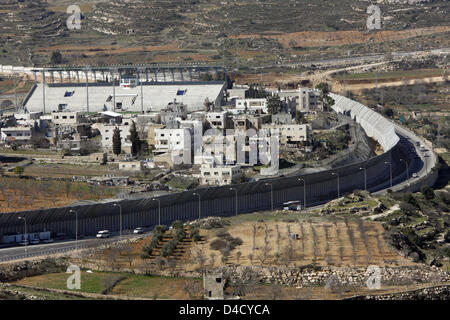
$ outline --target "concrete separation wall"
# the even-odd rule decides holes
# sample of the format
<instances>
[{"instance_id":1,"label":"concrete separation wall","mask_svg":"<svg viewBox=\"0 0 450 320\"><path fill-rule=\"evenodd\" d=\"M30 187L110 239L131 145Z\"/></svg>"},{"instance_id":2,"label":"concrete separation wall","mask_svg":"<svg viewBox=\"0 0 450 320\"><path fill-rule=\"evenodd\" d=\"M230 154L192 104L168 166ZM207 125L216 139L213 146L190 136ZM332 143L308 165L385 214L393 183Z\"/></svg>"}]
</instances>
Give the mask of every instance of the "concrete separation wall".
<instances>
[{"instance_id":1,"label":"concrete separation wall","mask_svg":"<svg viewBox=\"0 0 450 320\"><path fill-rule=\"evenodd\" d=\"M403 164L398 164L403 151L397 145L400 140L392 123L367 107L343 97L332 94L336 104L334 108L338 112L347 114L360 123L368 135L379 141L385 152L382 154L362 162L306 175L269 179L235 185L233 187L238 190L238 212L243 213L271 209L271 187L265 183L273 185L273 200L275 208L280 208L283 202L294 200L303 200L304 185L300 178L306 180L306 206L312 206L324 203L337 197L339 187L340 195L358 189L364 189L364 173L361 167L366 168L368 189L372 192L390 188L389 171L385 161L392 163L394 185L401 183L406 179ZM75 227L75 215L68 212L72 209L78 212L78 229L80 235L94 235L98 230L105 229L118 232L120 223L119 209L110 203L100 203L98 204L57 208L16 213L5 213L0 215L0 235L13 234L23 231L23 222L17 218L23 215L27 220L28 232L49 231L74 235ZM176 219L191 220L208 216L229 216L235 213L235 192L229 190L230 186L204 188L161 196L161 224L169 224ZM152 226L158 224L158 202L148 198L133 200L122 200L118 202L122 207L124 229L130 229L140 226ZM201 201L195 196L193 191L201 195ZM331 173L339 174L339 185L337 176Z\"/></svg>"},{"instance_id":2,"label":"concrete separation wall","mask_svg":"<svg viewBox=\"0 0 450 320\"><path fill-rule=\"evenodd\" d=\"M354 120L362 126L368 136L376 140L383 148L386 153L399 143L399 138L395 131L394 125L388 120L376 112L360 103L339 95L333 94L329 94L335 101L335 105L332 107L335 112L350 116Z\"/></svg>"}]
</instances>

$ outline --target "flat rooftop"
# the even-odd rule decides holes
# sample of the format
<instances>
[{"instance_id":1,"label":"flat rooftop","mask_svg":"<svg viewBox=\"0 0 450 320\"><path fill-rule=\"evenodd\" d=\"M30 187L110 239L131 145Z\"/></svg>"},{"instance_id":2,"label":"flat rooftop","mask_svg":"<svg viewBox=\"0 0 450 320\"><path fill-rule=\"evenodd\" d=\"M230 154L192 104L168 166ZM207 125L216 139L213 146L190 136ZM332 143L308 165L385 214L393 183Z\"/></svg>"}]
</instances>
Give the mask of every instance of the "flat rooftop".
<instances>
[{"instance_id":1,"label":"flat rooftop","mask_svg":"<svg viewBox=\"0 0 450 320\"><path fill-rule=\"evenodd\" d=\"M205 109L203 105L206 98L211 102L221 104L223 97L225 83L197 84L184 84L180 83L168 84L159 84L143 85L142 88L144 100L143 107L144 112L151 111L159 111L167 107L168 103L175 100L186 105L189 112ZM113 100L113 86L110 84L101 85L94 83L88 87L89 97L89 112L115 111L118 112L141 112L141 89L140 85L132 88L115 87L115 96L116 108L114 108ZM58 110L58 105L65 105L66 110L75 111L87 111L87 100L86 87L82 84L78 85L50 86L46 84L44 89L45 91L45 112L47 113ZM43 84L39 83L31 96L24 107L30 112L43 111Z\"/></svg>"}]
</instances>

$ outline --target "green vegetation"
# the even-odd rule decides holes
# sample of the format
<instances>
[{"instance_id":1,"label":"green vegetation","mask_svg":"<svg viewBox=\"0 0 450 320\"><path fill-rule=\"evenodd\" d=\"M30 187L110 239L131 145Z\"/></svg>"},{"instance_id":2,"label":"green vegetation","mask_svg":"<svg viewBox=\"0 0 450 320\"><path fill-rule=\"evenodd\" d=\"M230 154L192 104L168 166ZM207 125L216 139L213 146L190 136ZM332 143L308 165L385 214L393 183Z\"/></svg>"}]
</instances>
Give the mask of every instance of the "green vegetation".
<instances>
[{"instance_id":1,"label":"green vegetation","mask_svg":"<svg viewBox=\"0 0 450 320\"><path fill-rule=\"evenodd\" d=\"M18 175L22 175L24 172L24 168L20 166L16 166L14 169L14 174Z\"/></svg>"},{"instance_id":2,"label":"green vegetation","mask_svg":"<svg viewBox=\"0 0 450 320\"><path fill-rule=\"evenodd\" d=\"M317 155L319 159L323 159L327 158L330 154L334 154L339 152L348 148L349 143L352 139L348 130L334 130L330 131L313 132L313 140L317 145L314 152Z\"/></svg>"},{"instance_id":3,"label":"green vegetation","mask_svg":"<svg viewBox=\"0 0 450 320\"><path fill-rule=\"evenodd\" d=\"M186 236L186 231L184 230L184 226L182 222L178 220L177 220L172 223L173 231L173 238L166 243L165 243L161 249L161 254L163 257L167 257L173 254L173 252L176 248L179 242L185 238Z\"/></svg>"},{"instance_id":4,"label":"green vegetation","mask_svg":"<svg viewBox=\"0 0 450 320\"><path fill-rule=\"evenodd\" d=\"M282 104L279 96L277 95L273 95L268 98L267 107L268 112L273 115L276 114L277 114L281 111L282 107Z\"/></svg>"},{"instance_id":5,"label":"green vegetation","mask_svg":"<svg viewBox=\"0 0 450 320\"><path fill-rule=\"evenodd\" d=\"M330 111L335 102L329 95L331 89L328 83L321 83L317 85L316 88L320 90L320 95L319 100L322 102L324 111Z\"/></svg>"},{"instance_id":6,"label":"green vegetation","mask_svg":"<svg viewBox=\"0 0 450 320\"><path fill-rule=\"evenodd\" d=\"M140 255L142 259L148 258L152 253L152 251L156 248L158 244L163 238L163 237L165 230L165 226L159 225L153 229L153 235L151 240L149 244L145 246L142 247L142 250Z\"/></svg>"},{"instance_id":7,"label":"green vegetation","mask_svg":"<svg viewBox=\"0 0 450 320\"><path fill-rule=\"evenodd\" d=\"M118 295L141 298L148 298L169 299L176 297L180 299L186 298L183 289L183 285L187 282L201 284L201 279L195 278L176 278L160 276L155 276L137 275L125 273L95 271L92 273L88 273L82 270L81 279L81 290L73 290L76 294L83 293L88 293ZM84 299L80 296L73 296L66 294L42 291L35 289L25 289L18 286L25 285L40 288L56 289L69 291L66 286L68 274L63 272L61 273L53 273L25 278L16 282L18 291L29 293L36 293L33 295L46 297L49 299ZM11 288L15 288L14 283Z\"/></svg>"},{"instance_id":8,"label":"green vegetation","mask_svg":"<svg viewBox=\"0 0 450 320\"><path fill-rule=\"evenodd\" d=\"M127 274L121 273L113 273L96 271L92 273L88 273L85 271L81 271L81 290L74 289L74 291L99 294L102 294L109 284L108 279L119 276L124 276ZM63 272L64 273L51 273L27 278L17 281L17 284L22 284L35 287L55 289L63 290L67 290L67 282L68 274Z\"/></svg>"},{"instance_id":9,"label":"green vegetation","mask_svg":"<svg viewBox=\"0 0 450 320\"><path fill-rule=\"evenodd\" d=\"M113 153L118 156L119 155L120 155L122 151L121 148L121 141L120 130L117 126L114 130L113 137Z\"/></svg>"},{"instance_id":10,"label":"green vegetation","mask_svg":"<svg viewBox=\"0 0 450 320\"><path fill-rule=\"evenodd\" d=\"M130 140L132 144L131 151L131 152L133 156L137 156L141 151L141 141L139 136L137 132L136 125L134 121L132 121L132 125L130 129Z\"/></svg>"},{"instance_id":11,"label":"green vegetation","mask_svg":"<svg viewBox=\"0 0 450 320\"><path fill-rule=\"evenodd\" d=\"M402 251L409 257L416 261L431 263L441 267L443 261L450 257L450 252L445 250L448 242L445 237L450 224L450 218L448 214L450 202L450 193L446 190L435 191L429 187L423 187L421 193L391 193L384 196L383 202L388 200L399 204L400 210L377 220L381 221L387 232L388 241L396 248Z\"/></svg>"}]
</instances>

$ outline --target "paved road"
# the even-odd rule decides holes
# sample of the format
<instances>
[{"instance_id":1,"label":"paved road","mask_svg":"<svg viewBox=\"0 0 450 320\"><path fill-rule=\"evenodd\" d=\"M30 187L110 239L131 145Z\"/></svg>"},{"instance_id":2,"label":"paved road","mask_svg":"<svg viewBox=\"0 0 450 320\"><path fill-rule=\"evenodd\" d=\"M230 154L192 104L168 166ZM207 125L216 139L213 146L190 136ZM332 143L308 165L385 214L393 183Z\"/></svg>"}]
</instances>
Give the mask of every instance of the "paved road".
<instances>
[{"instance_id":1,"label":"paved road","mask_svg":"<svg viewBox=\"0 0 450 320\"><path fill-rule=\"evenodd\" d=\"M295 67L317 65L327 65L332 66L354 64L376 62L384 58L384 54L371 54L373 55L353 56L343 57L331 59L315 60L308 60L290 63L274 64L264 65L251 68L255 70L271 67ZM392 59L399 59L413 56L423 54L450 54L450 48L439 48L439 49L419 51L403 52L392 52Z\"/></svg>"},{"instance_id":2,"label":"paved road","mask_svg":"<svg viewBox=\"0 0 450 320\"><path fill-rule=\"evenodd\" d=\"M411 162L409 168L410 179L396 185L391 189L395 190L393 191L402 189L419 179L423 178L432 171L437 161L437 156L433 151L431 147L426 144L425 140L398 124L393 121L390 121L394 124L396 132L403 138L407 140L410 144L409 150L407 150L408 154L411 158ZM418 143L425 146L428 151L426 152L421 151L419 146L417 146L417 142ZM413 179L412 174L413 172L417 173L418 177ZM420 166L420 170L416 170L418 166ZM414 150L410 149L414 147Z\"/></svg>"},{"instance_id":3,"label":"paved road","mask_svg":"<svg viewBox=\"0 0 450 320\"><path fill-rule=\"evenodd\" d=\"M0 262L10 261L40 256L44 256L63 253L77 249L93 248L109 243L115 242L120 240L119 236L115 236L105 239L99 239L93 238L78 240L78 245L75 240L70 240L44 244L12 247L10 248L0 249ZM149 235L150 232L139 235L123 235L123 239L140 238Z\"/></svg>"}]
</instances>

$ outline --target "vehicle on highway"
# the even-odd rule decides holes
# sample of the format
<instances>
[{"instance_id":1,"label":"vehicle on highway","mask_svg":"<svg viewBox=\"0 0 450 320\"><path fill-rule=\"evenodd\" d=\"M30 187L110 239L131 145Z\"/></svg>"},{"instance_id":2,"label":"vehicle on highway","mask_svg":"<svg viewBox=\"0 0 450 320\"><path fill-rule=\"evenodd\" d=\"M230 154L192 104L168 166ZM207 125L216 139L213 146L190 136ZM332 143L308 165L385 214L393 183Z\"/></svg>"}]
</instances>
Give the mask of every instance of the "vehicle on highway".
<instances>
[{"instance_id":1,"label":"vehicle on highway","mask_svg":"<svg viewBox=\"0 0 450 320\"><path fill-rule=\"evenodd\" d=\"M24 245L29 245L29 241L27 240L22 240L24 241L20 241L19 244L19 245L26 246Z\"/></svg>"},{"instance_id":2,"label":"vehicle on highway","mask_svg":"<svg viewBox=\"0 0 450 320\"><path fill-rule=\"evenodd\" d=\"M52 243L55 241L52 239L46 239L42 240L42 242L48 244L48 243Z\"/></svg>"},{"instance_id":3,"label":"vehicle on highway","mask_svg":"<svg viewBox=\"0 0 450 320\"><path fill-rule=\"evenodd\" d=\"M109 235L109 230L101 230L100 232L99 230L96 236L96 238L109 238L110 234Z\"/></svg>"},{"instance_id":4,"label":"vehicle on highway","mask_svg":"<svg viewBox=\"0 0 450 320\"><path fill-rule=\"evenodd\" d=\"M414 178L418 178L418 174L417 173L413 173L412 176Z\"/></svg>"},{"instance_id":5,"label":"vehicle on highway","mask_svg":"<svg viewBox=\"0 0 450 320\"><path fill-rule=\"evenodd\" d=\"M302 210L302 206L300 201L289 201L284 203L283 204L283 211L298 211Z\"/></svg>"},{"instance_id":6,"label":"vehicle on highway","mask_svg":"<svg viewBox=\"0 0 450 320\"><path fill-rule=\"evenodd\" d=\"M133 234L140 234L144 233L144 228L140 227L138 227L134 229Z\"/></svg>"},{"instance_id":7,"label":"vehicle on highway","mask_svg":"<svg viewBox=\"0 0 450 320\"><path fill-rule=\"evenodd\" d=\"M40 240L38 239L33 239L29 242L34 245L36 244L39 244L40 242Z\"/></svg>"}]
</instances>

